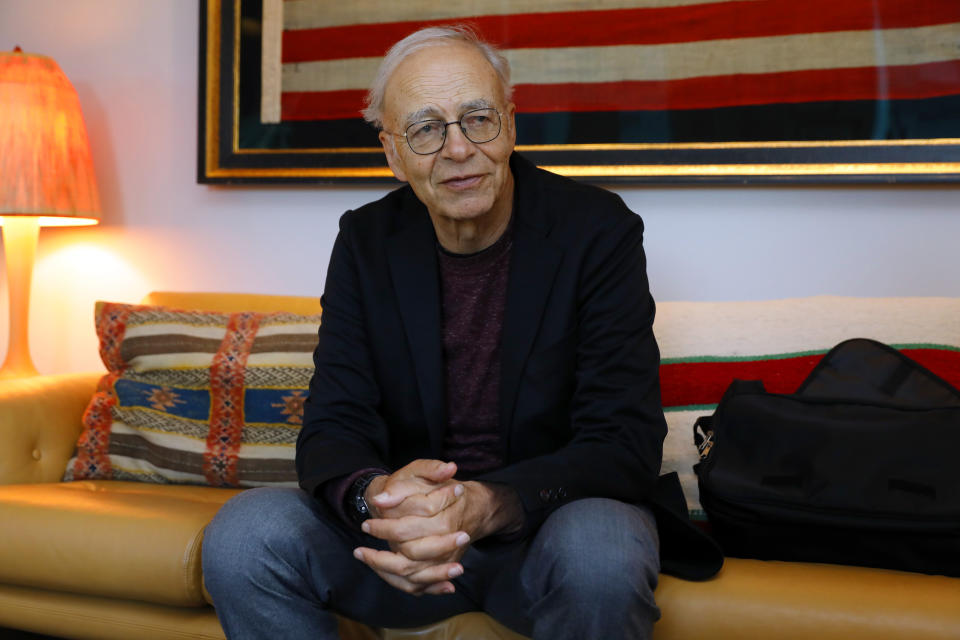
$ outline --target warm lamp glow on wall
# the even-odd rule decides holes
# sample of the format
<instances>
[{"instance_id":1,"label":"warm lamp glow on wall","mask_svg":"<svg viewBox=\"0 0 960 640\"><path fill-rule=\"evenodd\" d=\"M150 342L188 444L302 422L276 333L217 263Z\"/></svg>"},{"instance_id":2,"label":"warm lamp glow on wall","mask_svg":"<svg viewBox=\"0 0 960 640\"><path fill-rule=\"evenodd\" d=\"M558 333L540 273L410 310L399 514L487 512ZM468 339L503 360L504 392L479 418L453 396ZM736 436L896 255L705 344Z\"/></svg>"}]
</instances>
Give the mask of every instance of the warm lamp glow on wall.
<instances>
[{"instance_id":1,"label":"warm lamp glow on wall","mask_svg":"<svg viewBox=\"0 0 960 640\"><path fill-rule=\"evenodd\" d=\"M100 215L100 205L86 131L76 91L53 59L40 55L23 53L18 46L13 52L0 52L0 222L6 259L10 309L9 337L6 358L0 370L0 378L20 377L38 374L29 352L28 329L30 286L40 226L65 226L98 224Z\"/></svg>"}]
</instances>

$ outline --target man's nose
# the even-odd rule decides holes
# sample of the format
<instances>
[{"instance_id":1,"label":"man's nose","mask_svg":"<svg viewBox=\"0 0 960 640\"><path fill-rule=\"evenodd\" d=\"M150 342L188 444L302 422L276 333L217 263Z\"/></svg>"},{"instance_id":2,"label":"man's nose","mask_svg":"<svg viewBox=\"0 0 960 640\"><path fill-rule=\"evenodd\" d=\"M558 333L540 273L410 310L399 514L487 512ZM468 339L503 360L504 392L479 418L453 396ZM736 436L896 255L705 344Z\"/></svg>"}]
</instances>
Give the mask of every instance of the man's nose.
<instances>
[{"instance_id":1,"label":"man's nose","mask_svg":"<svg viewBox=\"0 0 960 640\"><path fill-rule=\"evenodd\" d=\"M460 126L459 122L455 122L447 124L446 131L445 141L441 151L445 156L457 159L467 157L473 152L474 144L468 139Z\"/></svg>"}]
</instances>

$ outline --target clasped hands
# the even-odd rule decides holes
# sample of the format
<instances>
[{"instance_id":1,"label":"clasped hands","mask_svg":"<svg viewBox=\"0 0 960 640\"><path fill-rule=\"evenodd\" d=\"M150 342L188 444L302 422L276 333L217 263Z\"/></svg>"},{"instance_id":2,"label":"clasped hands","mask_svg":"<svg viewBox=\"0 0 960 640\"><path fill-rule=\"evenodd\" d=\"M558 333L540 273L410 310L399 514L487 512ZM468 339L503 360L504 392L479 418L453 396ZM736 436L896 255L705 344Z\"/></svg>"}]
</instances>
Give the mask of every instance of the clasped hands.
<instances>
[{"instance_id":1,"label":"clasped hands","mask_svg":"<svg viewBox=\"0 0 960 640\"><path fill-rule=\"evenodd\" d=\"M366 498L372 517L362 524L363 531L389 543L389 551L363 547L354 549L354 556L366 564L391 586L413 595L454 593L455 587L451 581L465 571L459 561L471 541L492 532L487 530L494 510L494 492L482 483L456 481L456 463L433 460L417 460L390 475L376 477L367 488Z\"/></svg>"}]
</instances>

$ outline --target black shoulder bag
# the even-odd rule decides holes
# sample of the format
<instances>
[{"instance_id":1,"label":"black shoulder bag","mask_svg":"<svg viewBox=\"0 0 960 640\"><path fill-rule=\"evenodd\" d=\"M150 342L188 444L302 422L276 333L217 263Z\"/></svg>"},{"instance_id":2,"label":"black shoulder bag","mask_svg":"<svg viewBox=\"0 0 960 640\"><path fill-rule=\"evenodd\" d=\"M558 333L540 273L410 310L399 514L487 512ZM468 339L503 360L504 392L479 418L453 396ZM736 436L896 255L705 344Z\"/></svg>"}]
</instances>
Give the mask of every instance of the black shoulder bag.
<instances>
[{"instance_id":1,"label":"black shoulder bag","mask_svg":"<svg viewBox=\"0 0 960 640\"><path fill-rule=\"evenodd\" d=\"M822 360L794 394L768 394L760 381L733 381L713 415L700 418L694 427L694 439L701 452L701 462L696 465L701 503L708 516L714 536L728 556L873 566L960 577L960 391L893 348L871 340L855 339L838 344Z\"/></svg>"}]
</instances>

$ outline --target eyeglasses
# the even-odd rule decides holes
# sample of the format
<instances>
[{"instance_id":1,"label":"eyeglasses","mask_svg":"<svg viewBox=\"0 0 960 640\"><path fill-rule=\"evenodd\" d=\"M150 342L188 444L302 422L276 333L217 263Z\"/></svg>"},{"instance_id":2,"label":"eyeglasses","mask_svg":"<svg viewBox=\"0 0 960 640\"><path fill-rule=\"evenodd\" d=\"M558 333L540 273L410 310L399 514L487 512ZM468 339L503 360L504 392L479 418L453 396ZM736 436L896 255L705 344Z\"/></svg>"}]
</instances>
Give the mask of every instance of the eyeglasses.
<instances>
[{"instance_id":1,"label":"eyeglasses","mask_svg":"<svg viewBox=\"0 0 960 640\"><path fill-rule=\"evenodd\" d=\"M439 152L445 143L447 128L451 125L457 124L467 139L476 144L486 143L498 137L501 130L501 121L499 112L493 108L482 108L469 111L463 114L459 120L447 122L437 119L419 121L408 126L402 137L406 138L408 144L413 152L419 155L429 155Z\"/></svg>"}]
</instances>

